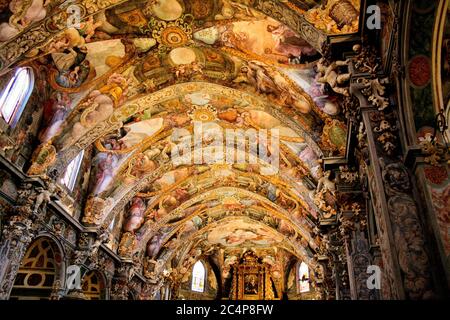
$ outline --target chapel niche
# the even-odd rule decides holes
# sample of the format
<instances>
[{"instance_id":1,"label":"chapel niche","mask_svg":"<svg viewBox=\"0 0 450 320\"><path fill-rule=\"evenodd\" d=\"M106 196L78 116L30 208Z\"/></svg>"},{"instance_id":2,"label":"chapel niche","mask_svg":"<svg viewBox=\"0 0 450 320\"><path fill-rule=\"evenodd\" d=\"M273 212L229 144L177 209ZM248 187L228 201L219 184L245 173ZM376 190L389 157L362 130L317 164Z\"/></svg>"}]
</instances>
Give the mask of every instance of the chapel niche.
<instances>
[{"instance_id":1,"label":"chapel niche","mask_svg":"<svg viewBox=\"0 0 450 320\"><path fill-rule=\"evenodd\" d=\"M260 258L252 251L244 253L239 263L233 266L233 273L232 288L230 294L230 300L279 300L280 298L270 273L270 268L267 264L262 262Z\"/></svg>"}]
</instances>

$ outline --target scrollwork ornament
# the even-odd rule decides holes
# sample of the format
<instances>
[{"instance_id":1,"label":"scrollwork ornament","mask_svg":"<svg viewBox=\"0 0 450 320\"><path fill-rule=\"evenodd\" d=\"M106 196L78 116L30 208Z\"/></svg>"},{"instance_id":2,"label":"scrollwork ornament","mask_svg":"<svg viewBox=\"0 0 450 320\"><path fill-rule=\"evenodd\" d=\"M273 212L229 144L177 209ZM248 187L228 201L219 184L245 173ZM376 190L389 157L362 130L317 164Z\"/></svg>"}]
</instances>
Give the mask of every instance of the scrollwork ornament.
<instances>
[{"instance_id":1,"label":"scrollwork ornament","mask_svg":"<svg viewBox=\"0 0 450 320\"><path fill-rule=\"evenodd\" d=\"M395 117L393 114L384 114L376 112L371 113L371 118L375 123L379 123L372 129L377 135L377 142L381 145L383 152L390 156L394 154L397 149L397 136L398 128L396 124L393 124Z\"/></svg>"},{"instance_id":2,"label":"scrollwork ornament","mask_svg":"<svg viewBox=\"0 0 450 320\"><path fill-rule=\"evenodd\" d=\"M344 182L345 184L352 185L356 183L359 179L359 173L355 171L351 171L349 167L347 166L341 166L340 168L339 179L340 177L340 182Z\"/></svg>"},{"instance_id":3,"label":"scrollwork ornament","mask_svg":"<svg viewBox=\"0 0 450 320\"><path fill-rule=\"evenodd\" d=\"M397 249L399 264L403 274L404 288L409 298L414 300L421 299L428 299L433 298L434 294L431 288L431 279L428 271L430 267L427 253L425 251L425 245L422 233L422 228L418 216L416 204L412 198L406 195L397 195L390 198L388 202L393 228L394 238L397 245Z\"/></svg>"},{"instance_id":4,"label":"scrollwork ornament","mask_svg":"<svg viewBox=\"0 0 450 320\"><path fill-rule=\"evenodd\" d=\"M363 86L362 93L374 107L377 107L379 111L383 111L390 106L389 99L385 97L386 89L385 85L389 83L387 78L383 79L376 78L372 79L364 78L358 78L356 82Z\"/></svg>"},{"instance_id":5,"label":"scrollwork ornament","mask_svg":"<svg viewBox=\"0 0 450 320\"><path fill-rule=\"evenodd\" d=\"M36 235L37 227L32 220L23 216L17 215L11 217L3 229L2 235L2 239L0 243L0 300L7 299L14 282L18 268L28 246Z\"/></svg>"},{"instance_id":6,"label":"scrollwork ornament","mask_svg":"<svg viewBox=\"0 0 450 320\"><path fill-rule=\"evenodd\" d=\"M445 145L434 140L431 135L427 135L420 139L420 147L425 156L424 162L433 166L437 166L442 163L449 160L449 149Z\"/></svg>"},{"instance_id":7,"label":"scrollwork ornament","mask_svg":"<svg viewBox=\"0 0 450 320\"><path fill-rule=\"evenodd\" d=\"M404 165L400 163L393 163L391 164L385 165L382 174L383 180L385 184L386 189L386 193L390 196L399 195L406 193L411 190L411 184L408 171Z\"/></svg>"}]
</instances>

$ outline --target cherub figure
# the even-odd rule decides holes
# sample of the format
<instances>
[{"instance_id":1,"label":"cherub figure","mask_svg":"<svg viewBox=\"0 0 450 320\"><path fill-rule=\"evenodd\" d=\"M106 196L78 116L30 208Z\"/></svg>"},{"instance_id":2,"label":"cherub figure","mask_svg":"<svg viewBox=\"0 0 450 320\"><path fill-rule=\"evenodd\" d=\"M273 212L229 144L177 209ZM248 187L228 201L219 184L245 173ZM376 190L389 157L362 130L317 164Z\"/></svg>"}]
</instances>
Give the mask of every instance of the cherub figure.
<instances>
[{"instance_id":1,"label":"cherub figure","mask_svg":"<svg viewBox=\"0 0 450 320\"><path fill-rule=\"evenodd\" d=\"M345 96L349 96L349 91L348 87L343 87L350 80L351 74L349 73L339 74L338 69L340 67L349 65L350 60L342 61L336 61L328 64L325 58L321 58L317 64L317 69L319 73L317 78L317 82L330 85L333 91L337 93Z\"/></svg>"},{"instance_id":2,"label":"cherub figure","mask_svg":"<svg viewBox=\"0 0 450 320\"><path fill-rule=\"evenodd\" d=\"M46 204L51 201L51 197L53 193L55 190L55 186L51 183L47 189L42 188L38 188L36 189L40 192L36 199L35 205L32 212L37 213L39 209L39 208L43 207L43 209L45 208L45 204Z\"/></svg>"},{"instance_id":3,"label":"cherub figure","mask_svg":"<svg viewBox=\"0 0 450 320\"><path fill-rule=\"evenodd\" d=\"M332 193L334 195L336 190L336 186L334 182L330 180L331 171L327 171L325 172L324 172L322 177L318 180L318 183L316 192L324 191L328 191Z\"/></svg>"},{"instance_id":4,"label":"cherub figure","mask_svg":"<svg viewBox=\"0 0 450 320\"><path fill-rule=\"evenodd\" d=\"M228 20L232 19L241 20L247 20L250 18L258 18L263 16L259 13L250 9L251 5L249 1L239 1L239 3L227 0L223 2L221 11L215 16L215 20Z\"/></svg>"},{"instance_id":5,"label":"cherub figure","mask_svg":"<svg viewBox=\"0 0 450 320\"><path fill-rule=\"evenodd\" d=\"M157 166L155 162L149 158L146 154L138 154L135 159L134 165L131 171L131 175L137 178L139 178L146 174L155 170Z\"/></svg>"},{"instance_id":6,"label":"cherub figure","mask_svg":"<svg viewBox=\"0 0 450 320\"><path fill-rule=\"evenodd\" d=\"M83 47L85 44L85 40L80 34L78 30L74 28L69 28L59 37L53 41L49 44L47 52L52 53L58 53L62 52L67 49L77 47Z\"/></svg>"},{"instance_id":7,"label":"cherub figure","mask_svg":"<svg viewBox=\"0 0 450 320\"><path fill-rule=\"evenodd\" d=\"M99 21L95 22L93 16L90 16L87 21L81 24L81 28L79 30L80 35L84 37L84 38L87 43L91 42L91 38L95 35L95 30L103 25L103 21Z\"/></svg>"},{"instance_id":8,"label":"cherub figure","mask_svg":"<svg viewBox=\"0 0 450 320\"><path fill-rule=\"evenodd\" d=\"M188 78L193 75L198 74L196 75L201 75L203 74L202 65L195 61L189 64L185 64L174 67L174 71L176 78Z\"/></svg>"}]
</instances>

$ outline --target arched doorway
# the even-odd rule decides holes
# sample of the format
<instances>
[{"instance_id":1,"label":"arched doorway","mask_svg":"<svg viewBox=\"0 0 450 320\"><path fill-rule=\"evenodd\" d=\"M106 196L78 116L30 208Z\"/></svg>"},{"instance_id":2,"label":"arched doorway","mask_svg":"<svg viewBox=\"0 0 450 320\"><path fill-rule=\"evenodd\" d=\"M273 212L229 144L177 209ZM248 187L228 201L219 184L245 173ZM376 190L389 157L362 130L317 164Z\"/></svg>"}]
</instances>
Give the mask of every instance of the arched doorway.
<instances>
[{"instance_id":1,"label":"arched doorway","mask_svg":"<svg viewBox=\"0 0 450 320\"><path fill-rule=\"evenodd\" d=\"M10 300L45 300L50 299L54 282L57 277L57 266L61 259L59 252L54 248L56 247L54 243L50 238L42 237L32 243L28 249L23 259L15 280L10 296Z\"/></svg>"},{"instance_id":2,"label":"arched doorway","mask_svg":"<svg viewBox=\"0 0 450 320\"><path fill-rule=\"evenodd\" d=\"M101 274L97 271L89 271L84 275L82 283L82 287L83 293L88 300L105 300L105 283L103 278Z\"/></svg>"}]
</instances>

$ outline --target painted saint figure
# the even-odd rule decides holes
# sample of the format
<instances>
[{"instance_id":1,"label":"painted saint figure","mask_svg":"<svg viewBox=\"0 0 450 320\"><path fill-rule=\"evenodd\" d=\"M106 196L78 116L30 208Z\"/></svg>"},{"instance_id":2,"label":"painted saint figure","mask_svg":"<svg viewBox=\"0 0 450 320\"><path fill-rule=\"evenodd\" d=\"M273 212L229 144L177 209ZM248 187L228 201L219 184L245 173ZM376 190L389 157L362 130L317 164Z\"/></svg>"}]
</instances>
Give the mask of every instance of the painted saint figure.
<instances>
[{"instance_id":1,"label":"painted saint figure","mask_svg":"<svg viewBox=\"0 0 450 320\"><path fill-rule=\"evenodd\" d=\"M267 31L271 33L273 38L276 43L275 50L284 55L291 58L290 59L292 62L295 58L299 62L306 57L312 57L317 55L317 51L309 45L306 41L301 38L297 37L294 32L284 25L275 26L271 25L267 26Z\"/></svg>"},{"instance_id":2,"label":"painted saint figure","mask_svg":"<svg viewBox=\"0 0 450 320\"><path fill-rule=\"evenodd\" d=\"M132 201L128 214L127 219L124 225L124 231L129 232L135 232L141 227L144 222L144 216L146 207L145 203L141 198L137 197L136 197L132 199Z\"/></svg>"}]
</instances>

